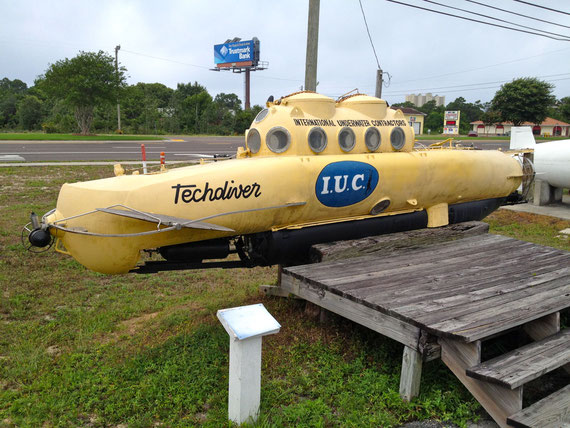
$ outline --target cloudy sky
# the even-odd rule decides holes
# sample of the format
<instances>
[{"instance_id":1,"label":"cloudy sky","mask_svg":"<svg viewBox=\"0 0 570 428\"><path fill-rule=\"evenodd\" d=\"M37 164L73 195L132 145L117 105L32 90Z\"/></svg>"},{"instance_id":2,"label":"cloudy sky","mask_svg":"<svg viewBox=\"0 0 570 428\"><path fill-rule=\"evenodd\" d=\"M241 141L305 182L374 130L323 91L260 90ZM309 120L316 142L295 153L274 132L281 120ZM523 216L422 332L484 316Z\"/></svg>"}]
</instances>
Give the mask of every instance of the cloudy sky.
<instances>
[{"instance_id":1,"label":"cloudy sky","mask_svg":"<svg viewBox=\"0 0 570 428\"><path fill-rule=\"evenodd\" d=\"M269 69L252 73L251 103L263 104L269 95L277 97L299 90L304 83L308 5L308 0L273 1L269 0L137 0L0 0L0 78L21 79L31 86L36 77L44 72L50 63L75 56L79 51L105 51L113 55L115 46L120 45L119 62L128 69L129 83L158 82L174 88L178 82L200 82L212 94L234 92L243 99L243 75L209 70L214 66L213 46L235 36L247 41L255 36L261 40L261 60L269 62ZM460 96L470 101L490 101L501 84L516 78L530 76L552 82L557 99L570 95L570 2L566 0L538 0L533 3L561 11L565 14L531 6L517 0L478 0L478 2L547 21L543 22L484 7L468 0L437 0L437 3L473 11L518 24L521 30L537 32L519 25L551 32L551 38L504 29L433 13L384 0L361 0L381 67L391 75L390 85L383 88L383 97L391 103L402 102L406 93L432 93L446 96L446 103ZM358 0L321 0L318 69L318 91L328 96L337 97L354 89L373 95L377 65L364 23ZM403 3L509 26L513 25L450 9L425 0L397 0Z\"/></svg>"}]
</instances>

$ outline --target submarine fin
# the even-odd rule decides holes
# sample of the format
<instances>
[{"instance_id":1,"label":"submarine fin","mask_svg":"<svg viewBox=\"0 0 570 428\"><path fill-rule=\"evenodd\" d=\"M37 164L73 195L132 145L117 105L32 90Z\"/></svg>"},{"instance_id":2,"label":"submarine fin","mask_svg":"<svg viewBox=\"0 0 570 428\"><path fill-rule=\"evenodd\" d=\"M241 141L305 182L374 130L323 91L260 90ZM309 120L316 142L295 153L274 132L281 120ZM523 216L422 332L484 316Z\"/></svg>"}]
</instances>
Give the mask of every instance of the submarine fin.
<instances>
[{"instance_id":1,"label":"submarine fin","mask_svg":"<svg viewBox=\"0 0 570 428\"><path fill-rule=\"evenodd\" d=\"M194 222L194 221L187 219L160 214L151 213L129 209L129 210L110 208L98 208L95 210L109 214L122 216L155 223L159 223L166 226L173 226L180 225L181 227L229 232L234 232L234 230L226 227L199 221Z\"/></svg>"}]
</instances>

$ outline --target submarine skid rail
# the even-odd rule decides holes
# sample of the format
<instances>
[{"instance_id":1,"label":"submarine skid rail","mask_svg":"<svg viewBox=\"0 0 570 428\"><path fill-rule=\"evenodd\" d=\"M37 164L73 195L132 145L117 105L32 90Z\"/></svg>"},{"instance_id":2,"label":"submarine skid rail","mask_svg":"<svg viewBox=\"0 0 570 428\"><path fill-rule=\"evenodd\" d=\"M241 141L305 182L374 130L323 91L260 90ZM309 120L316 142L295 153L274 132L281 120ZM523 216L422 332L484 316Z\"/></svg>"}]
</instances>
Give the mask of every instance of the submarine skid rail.
<instances>
[{"instance_id":1,"label":"submarine skid rail","mask_svg":"<svg viewBox=\"0 0 570 428\"><path fill-rule=\"evenodd\" d=\"M34 242L42 245L48 233L56 239L56 250L70 255L89 269L108 274L126 273L136 267L143 250L157 251L172 266L196 265L207 259L219 259L236 252L247 265L287 263L302 255L315 243L425 227L436 227L455 222L484 218L520 185L524 173L518 161L498 151L480 151L442 148L413 151L414 136L401 111L388 109L385 101L359 94L336 101L318 94L304 92L269 102L254 120L245 137L245 149L239 148L235 159L168 170L157 174L120 175L106 179L63 185L55 209L33 228Z\"/></svg>"}]
</instances>

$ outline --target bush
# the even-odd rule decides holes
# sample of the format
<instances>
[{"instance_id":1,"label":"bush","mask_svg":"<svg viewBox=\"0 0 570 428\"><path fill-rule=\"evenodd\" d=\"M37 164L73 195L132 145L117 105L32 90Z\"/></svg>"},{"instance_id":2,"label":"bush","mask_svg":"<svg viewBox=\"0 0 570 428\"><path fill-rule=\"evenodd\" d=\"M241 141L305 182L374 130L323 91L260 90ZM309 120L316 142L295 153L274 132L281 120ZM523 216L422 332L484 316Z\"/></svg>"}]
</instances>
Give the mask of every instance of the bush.
<instances>
[{"instance_id":1,"label":"bush","mask_svg":"<svg viewBox=\"0 0 570 428\"><path fill-rule=\"evenodd\" d=\"M45 133L50 134L54 133L58 133L58 128L56 124L52 122L47 122L42 124L42 128Z\"/></svg>"}]
</instances>

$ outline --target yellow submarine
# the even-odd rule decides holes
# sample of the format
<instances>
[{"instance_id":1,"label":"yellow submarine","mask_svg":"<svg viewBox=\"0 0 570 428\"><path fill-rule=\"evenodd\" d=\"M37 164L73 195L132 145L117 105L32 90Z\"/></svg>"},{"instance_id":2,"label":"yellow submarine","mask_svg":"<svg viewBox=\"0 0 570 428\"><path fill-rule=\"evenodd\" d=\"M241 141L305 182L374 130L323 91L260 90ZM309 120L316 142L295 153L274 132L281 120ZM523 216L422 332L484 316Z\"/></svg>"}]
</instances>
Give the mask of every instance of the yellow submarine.
<instances>
[{"instance_id":1,"label":"yellow submarine","mask_svg":"<svg viewBox=\"0 0 570 428\"><path fill-rule=\"evenodd\" d=\"M523 170L519 161L499 151L436 147L414 149L414 134L401 111L390 109L384 100L362 94L348 96L336 100L307 90L267 102L267 107L258 114L245 134L245 148L239 148L234 159L183 167L149 174L126 175L119 171L116 177L63 185L55 208L40 219L33 215L27 239L30 246L47 247L55 238L56 250L72 256L85 267L105 274L119 274L131 271L145 272L213 265L203 260L225 258L231 253L239 253L241 265L288 263L304 259L312 244L481 219L500 206L521 184ZM143 251L159 252L163 260L137 265Z\"/></svg>"}]
</instances>

